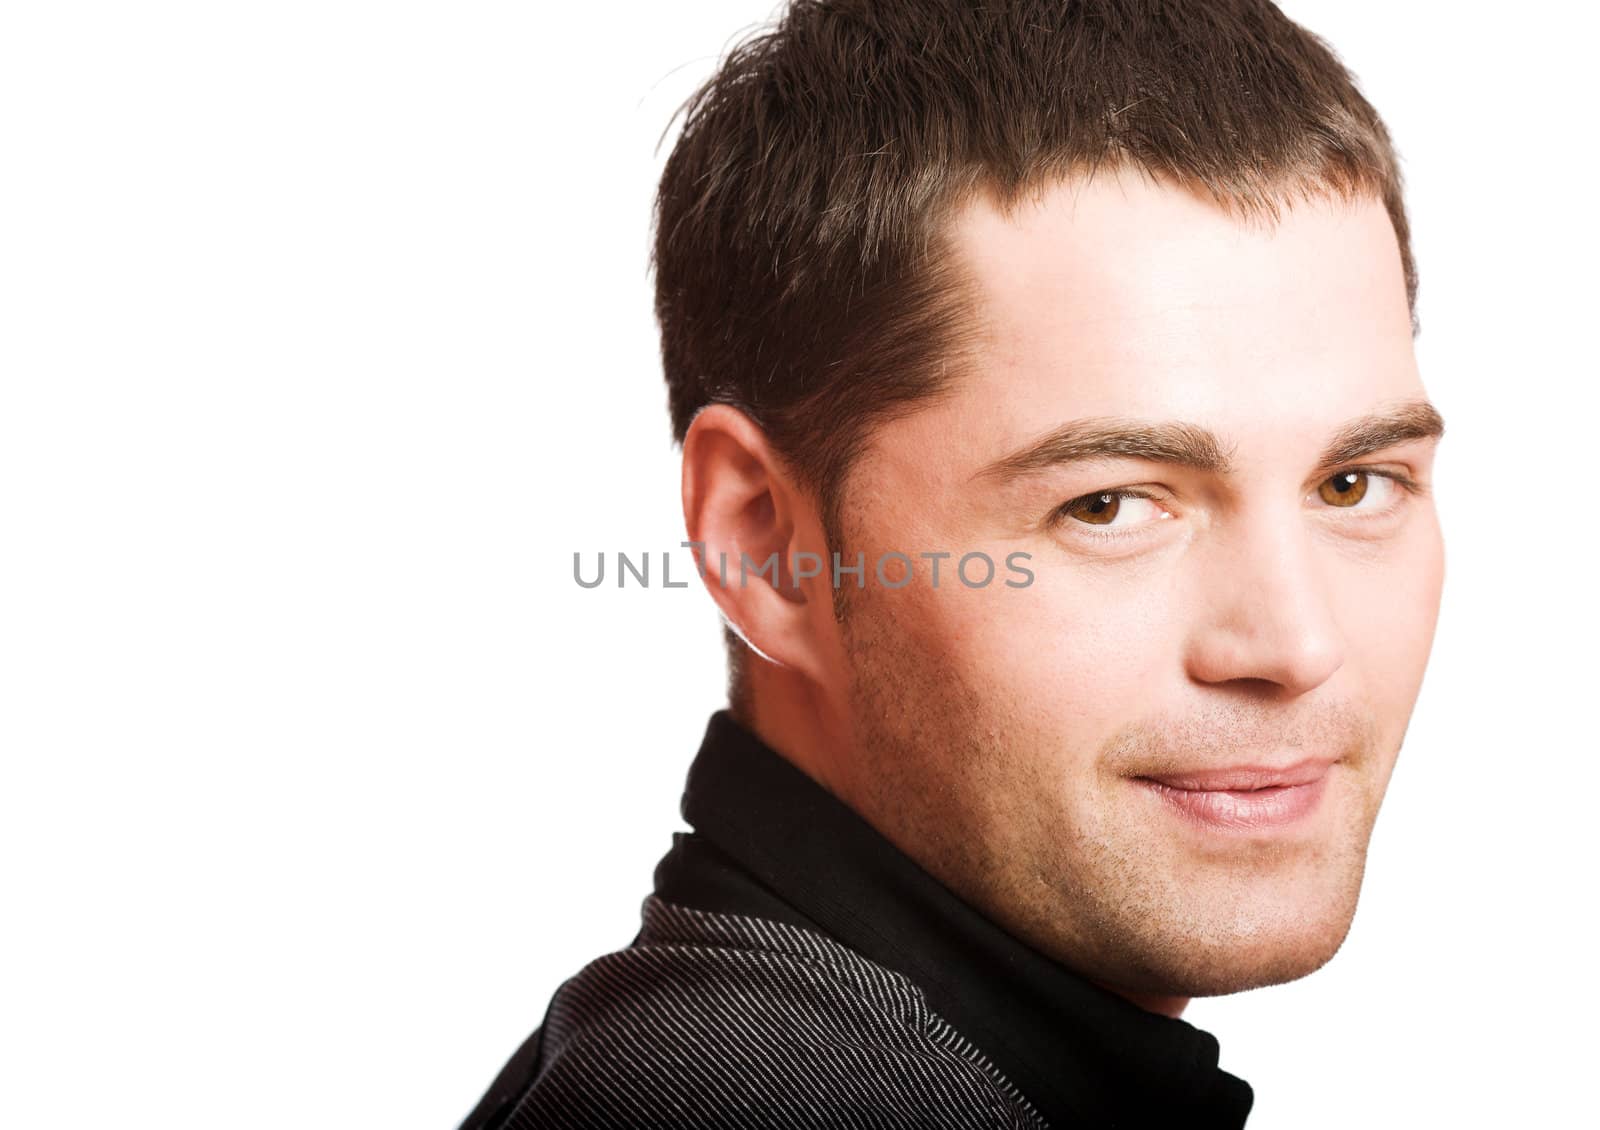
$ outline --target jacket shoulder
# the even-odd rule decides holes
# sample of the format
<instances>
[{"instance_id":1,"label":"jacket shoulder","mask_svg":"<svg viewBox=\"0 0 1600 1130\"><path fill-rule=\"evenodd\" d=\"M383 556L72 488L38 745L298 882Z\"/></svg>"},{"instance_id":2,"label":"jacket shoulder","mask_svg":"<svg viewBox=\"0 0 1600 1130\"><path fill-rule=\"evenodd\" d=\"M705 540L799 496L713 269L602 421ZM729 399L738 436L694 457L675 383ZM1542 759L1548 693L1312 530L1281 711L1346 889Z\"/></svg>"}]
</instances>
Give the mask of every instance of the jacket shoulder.
<instances>
[{"instance_id":1,"label":"jacket shoulder","mask_svg":"<svg viewBox=\"0 0 1600 1130\"><path fill-rule=\"evenodd\" d=\"M590 963L557 991L545 1021L538 1073L507 1124L516 1126L785 1127L1041 1127L1029 1105L980 1054L929 1009L922 994L909 980L810 930L757 918L693 910L651 896L645 900L643 929L633 945Z\"/></svg>"}]
</instances>

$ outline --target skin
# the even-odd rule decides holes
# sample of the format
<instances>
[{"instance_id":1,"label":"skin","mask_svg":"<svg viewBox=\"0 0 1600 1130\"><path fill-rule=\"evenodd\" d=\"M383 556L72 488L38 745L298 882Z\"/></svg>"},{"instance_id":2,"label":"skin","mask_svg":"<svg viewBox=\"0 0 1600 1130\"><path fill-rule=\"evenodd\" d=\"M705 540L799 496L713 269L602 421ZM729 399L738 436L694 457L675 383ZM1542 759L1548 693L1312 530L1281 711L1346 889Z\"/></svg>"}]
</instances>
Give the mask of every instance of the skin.
<instances>
[{"instance_id":1,"label":"skin","mask_svg":"<svg viewBox=\"0 0 1600 1130\"><path fill-rule=\"evenodd\" d=\"M847 484L843 557L867 554L867 588L848 587L840 622L826 576L708 586L721 611L756 651L748 725L959 895L1034 947L1147 1008L1177 1016L1189 999L1297 979L1329 961L1350 929L1374 822L1416 700L1434 633L1445 563L1429 487L1436 437L1408 438L1331 469L1319 457L1349 422L1426 399L1416 364L1396 237L1378 200L1294 202L1275 226L1246 226L1186 190L1126 171L1052 186L1007 218L980 197L954 218L955 247L972 274L987 332L955 391L877 428ZM720 404L698 414L685 441L683 493L688 534L714 555L828 553L817 510L747 416ZM1224 828L1192 819L1138 778L1161 773L1309 759L1331 762L1318 802L1304 818L1271 829ZM1226 471L1119 454L998 478L983 469L1065 423L1106 418L1143 423L1179 421L1211 430L1230 462ZM913 582L893 590L871 579L871 563L890 549L914 555ZM973 589L954 578L955 557L982 550L1001 567L995 582ZM1332 505L1323 495L1333 471L1371 467L1355 506ZM1063 502L1120 489L1151 496L1119 499L1109 524L1082 506L1050 519ZM1007 587L1006 555L1027 552L1032 585ZM936 589L923 551L951 551Z\"/></svg>"}]
</instances>

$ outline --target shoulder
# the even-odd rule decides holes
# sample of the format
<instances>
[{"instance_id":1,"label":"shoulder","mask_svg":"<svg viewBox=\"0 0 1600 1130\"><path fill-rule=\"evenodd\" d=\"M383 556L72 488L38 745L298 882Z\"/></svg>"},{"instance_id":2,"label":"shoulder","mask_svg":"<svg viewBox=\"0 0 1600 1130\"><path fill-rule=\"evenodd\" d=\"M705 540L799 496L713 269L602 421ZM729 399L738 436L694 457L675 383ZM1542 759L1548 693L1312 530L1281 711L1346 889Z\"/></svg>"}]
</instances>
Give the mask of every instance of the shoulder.
<instances>
[{"instance_id":1,"label":"shoulder","mask_svg":"<svg viewBox=\"0 0 1600 1130\"><path fill-rule=\"evenodd\" d=\"M812 931L763 919L693 910L650 897L645 900L643 929L632 946L594 961L558 990L545 1021L542 1066L514 1121L523 1126L787 1127L880 1126L1021 1127L1038 1125L1022 1100L975 1050L928 1009L922 994L909 980Z\"/></svg>"}]
</instances>

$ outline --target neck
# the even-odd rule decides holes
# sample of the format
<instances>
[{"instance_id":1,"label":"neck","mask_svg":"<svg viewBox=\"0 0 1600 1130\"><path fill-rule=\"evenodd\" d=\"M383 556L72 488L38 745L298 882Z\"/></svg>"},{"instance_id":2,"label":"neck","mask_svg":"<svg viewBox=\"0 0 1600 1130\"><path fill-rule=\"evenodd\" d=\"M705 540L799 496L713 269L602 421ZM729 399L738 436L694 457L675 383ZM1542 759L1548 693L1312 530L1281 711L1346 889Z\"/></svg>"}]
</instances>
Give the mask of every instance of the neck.
<instances>
[{"instance_id":1,"label":"neck","mask_svg":"<svg viewBox=\"0 0 1600 1130\"><path fill-rule=\"evenodd\" d=\"M1178 1018L1186 1008L1191 998L1180 996L1170 996L1129 991L1101 982L1095 981L1098 986L1132 1003L1146 1011L1173 1018Z\"/></svg>"},{"instance_id":2,"label":"neck","mask_svg":"<svg viewBox=\"0 0 1600 1130\"><path fill-rule=\"evenodd\" d=\"M835 710L815 684L789 670L767 662L752 662L747 669L747 692L744 704L734 706L732 712L739 722L835 796L849 804L850 751L853 747L853 734L836 719Z\"/></svg>"}]
</instances>

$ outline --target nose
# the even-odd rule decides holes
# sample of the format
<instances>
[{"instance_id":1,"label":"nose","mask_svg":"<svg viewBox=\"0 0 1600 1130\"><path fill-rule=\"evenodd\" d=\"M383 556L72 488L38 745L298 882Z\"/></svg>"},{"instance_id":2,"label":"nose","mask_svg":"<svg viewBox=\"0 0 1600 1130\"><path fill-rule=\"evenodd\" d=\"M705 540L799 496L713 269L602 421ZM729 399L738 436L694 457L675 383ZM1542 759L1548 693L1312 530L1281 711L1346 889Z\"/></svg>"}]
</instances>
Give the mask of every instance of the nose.
<instances>
[{"instance_id":1,"label":"nose","mask_svg":"<svg viewBox=\"0 0 1600 1130\"><path fill-rule=\"evenodd\" d=\"M1311 533L1289 515L1259 514L1218 530L1199 576L1198 606L1205 610L1192 629L1185 652L1189 676L1208 685L1250 680L1273 684L1289 694L1303 694L1326 682L1345 661L1345 642L1336 617L1326 561L1320 560Z\"/></svg>"}]
</instances>

